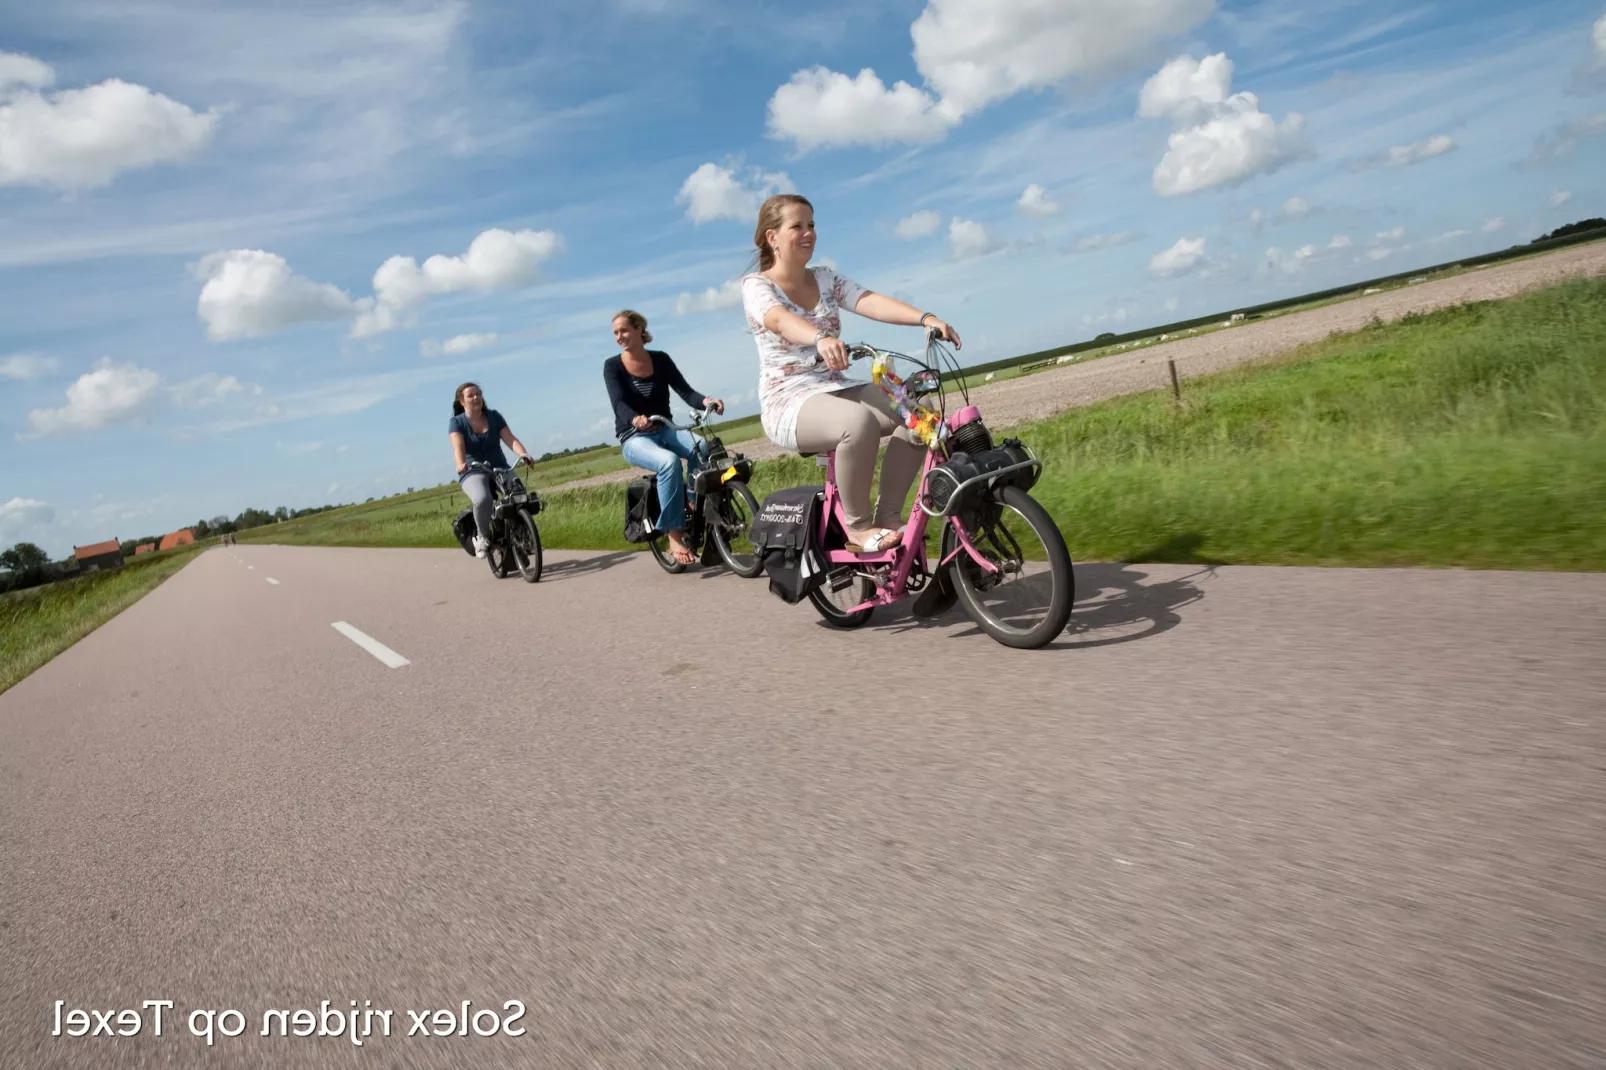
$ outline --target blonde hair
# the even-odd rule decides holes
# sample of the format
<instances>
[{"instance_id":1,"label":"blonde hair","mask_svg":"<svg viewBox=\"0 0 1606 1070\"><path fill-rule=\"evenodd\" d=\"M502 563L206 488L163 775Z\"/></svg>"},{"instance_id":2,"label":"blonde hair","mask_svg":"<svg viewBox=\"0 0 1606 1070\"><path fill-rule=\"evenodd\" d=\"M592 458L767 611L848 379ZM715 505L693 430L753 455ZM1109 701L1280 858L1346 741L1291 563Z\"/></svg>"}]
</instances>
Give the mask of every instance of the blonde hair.
<instances>
[{"instance_id":1,"label":"blonde hair","mask_svg":"<svg viewBox=\"0 0 1606 1070\"><path fill-rule=\"evenodd\" d=\"M648 344L653 340L651 333L647 329L647 320L641 313L627 309L619 312L611 318L610 322L622 317L627 319L631 326L641 333L643 345Z\"/></svg>"},{"instance_id":2,"label":"blonde hair","mask_svg":"<svg viewBox=\"0 0 1606 1070\"><path fill-rule=\"evenodd\" d=\"M785 208L790 205L798 205L813 210L812 204L803 196L795 193L785 193L771 196L764 201L759 211L753 242L757 248L757 267L759 271L767 271L775 262L774 252L767 242L767 232L781 227Z\"/></svg>"}]
</instances>

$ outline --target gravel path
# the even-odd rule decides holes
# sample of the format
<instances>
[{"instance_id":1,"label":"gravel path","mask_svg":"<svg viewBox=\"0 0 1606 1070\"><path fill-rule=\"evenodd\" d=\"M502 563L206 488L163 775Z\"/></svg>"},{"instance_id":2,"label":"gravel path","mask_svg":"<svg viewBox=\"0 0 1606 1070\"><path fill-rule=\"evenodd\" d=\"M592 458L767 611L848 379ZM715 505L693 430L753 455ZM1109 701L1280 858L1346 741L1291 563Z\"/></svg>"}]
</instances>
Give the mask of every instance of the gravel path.
<instances>
[{"instance_id":1,"label":"gravel path","mask_svg":"<svg viewBox=\"0 0 1606 1070\"><path fill-rule=\"evenodd\" d=\"M1175 360L1180 378L1190 378L1279 355L1338 333L1358 331L1375 318L1390 323L1406 316L1471 302L1504 298L1554 285L1570 278L1606 274L1606 241L1566 249L1538 257L1474 270L1464 274L1241 325L1229 330L1176 339L1008 381L972 387L971 396L995 430L1051 416L1077 406L1168 385L1167 357ZM627 481L639 473L633 468L554 486L544 492ZM754 461L779 457L786 452L761 437L741 443L737 448Z\"/></svg>"}]
</instances>

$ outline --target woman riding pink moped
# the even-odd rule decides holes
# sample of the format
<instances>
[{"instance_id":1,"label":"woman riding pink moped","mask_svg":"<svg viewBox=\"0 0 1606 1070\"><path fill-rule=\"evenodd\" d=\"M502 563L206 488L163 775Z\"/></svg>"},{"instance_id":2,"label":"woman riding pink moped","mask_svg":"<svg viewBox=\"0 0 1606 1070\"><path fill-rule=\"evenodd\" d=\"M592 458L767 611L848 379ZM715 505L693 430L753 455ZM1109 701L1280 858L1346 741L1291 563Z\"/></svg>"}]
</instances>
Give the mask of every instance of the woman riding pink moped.
<instances>
[{"instance_id":1,"label":"woman riding pink moped","mask_svg":"<svg viewBox=\"0 0 1606 1070\"><path fill-rule=\"evenodd\" d=\"M741 287L748 329L755 337L760 359L761 424L767 436L784 449L820 454L835 451L837 481L842 497L850 548L872 554L888 548L900 538L904 500L923 463L924 451L903 425L885 394L875 384L849 379L842 373L849 363L847 347L840 339L840 309L888 324L925 327L959 348L961 343L954 328L936 316L864 288L827 266L807 266L815 250L816 233L812 203L798 194L782 194L768 198L761 207L754 236L758 270L743 277ZM870 491L880 439L890 434L876 503L872 507Z\"/></svg>"}]
</instances>

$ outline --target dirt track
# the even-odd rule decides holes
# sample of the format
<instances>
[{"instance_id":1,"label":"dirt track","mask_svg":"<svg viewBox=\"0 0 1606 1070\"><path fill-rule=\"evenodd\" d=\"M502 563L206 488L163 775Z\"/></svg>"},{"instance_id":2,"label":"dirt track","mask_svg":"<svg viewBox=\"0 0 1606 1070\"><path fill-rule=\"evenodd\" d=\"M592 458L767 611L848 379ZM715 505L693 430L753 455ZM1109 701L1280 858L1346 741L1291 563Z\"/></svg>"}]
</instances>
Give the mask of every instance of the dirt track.
<instances>
[{"instance_id":1,"label":"dirt track","mask_svg":"<svg viewBox=\"0 0 1606 1070\"><path fill-rule=\"evenodd\" d=\"M1567 249L1539 257L1479 269L1463 274L1198 336L1185 337L1021 378L972 388L971 395L992 428L1001 429L1116 396L1167 385L1166 358L1175 359L1180 378L1209 374L1235 365L1270 358L1336 334L1362 329L1375 318L1389 323L1408 315L1476 301L1499 299L1556 284L1570 278L1606 274L1606 241ZM555 486L548 491L626 481L639 473L632 468ZM761 437L741 444L739 450L754 460L778 457L786 452Z\"/></svg>"}]
</instances>

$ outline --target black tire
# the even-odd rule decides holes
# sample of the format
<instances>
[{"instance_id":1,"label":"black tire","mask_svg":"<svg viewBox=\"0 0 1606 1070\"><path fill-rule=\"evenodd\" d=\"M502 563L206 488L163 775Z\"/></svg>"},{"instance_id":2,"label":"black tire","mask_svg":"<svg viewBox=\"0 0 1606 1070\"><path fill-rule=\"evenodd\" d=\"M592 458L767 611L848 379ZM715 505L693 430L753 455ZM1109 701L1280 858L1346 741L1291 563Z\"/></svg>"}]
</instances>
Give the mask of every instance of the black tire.
<instances>
[{"instance_id":1,"label":"black tire","mask_svg":"<svg viewBox=\"0 0 1606 1070\"><path fill-rule=\"evenodd\" d=\"M758 503L746 484L740 481L732 481L713 493L707 505L711 513L708 534L726 567L742 578L755 578L764 573L763 560L755 553L743 553L732 548L733 531L737 532L736 540L745 544L753 521L759 511Z\"/></svg>"},{"instance_id":2,"label":"black tire","mask_svg":"<svg viewBox=\"0 0 1606 1070\"><path fill-rule=\"evenodd\" d=\"M505 525L494 516L491 522L491 533L486 556L487 563L493 575L499 579L505 578L511 569L511 555L507 548Z\"/></svg>"},{"instance_id":3,"label":"black tire","mask_svg":"<svg viewBox=\"0 0 1606 1070\"><path fill-rule=\"evenodd\" d=\"M1046 510L1025 491L1013 486L1003 488L982 509L990 509L995 518L1013 513L1029 527L1044 550L1051 589L1047 609L1040 621L1025 627L1015 626L1003 619L984 602L984 589L977 584L979 570L963 551L950 565L950 578L959 602L969 617L991 637L1002 644L1016 649L1035 649L1043 647L1063 633L1069 621L1074 603L1074 567L1062 535ZM946 558L960 543L950 523L945 526L942 541L942 557ZM999 543L988 537L977 544L978 550L990 556L1000 556Z\"/></svg>"},{"instance_id":4,"label":"black tire","mask_svg":"<svg viewBox=\"0 0 1606 1070\"><path fill-rule=\"evenodd\" d=\"M671 574L679 574L684 572L688 566L675 560L670 550L667 536L661 533L656 533L648 539L648 546L654 558L665 571Z\"/></svg>"},{"instance_id":5,"label":"black tire","mask_svg":"<svg viewBox=\"0 0 1606 1070\"><path fill-rule=\"evenodd\" d=\"M830 573L823 582L808 593L808 599L828 625L842 629L853 629L867 624L874 613L874 606L854 612L846 612L833 599ZM851 585L842 592L837 594L835 598L851 597L850 605L859 604L875 594L875 582L861 572L853 571Z\"/></svg>"},{"instance_id":6,"label":"black tire","mask_svg":"<svg viewBox=\"0 0 1606 1070\"><path fill-rule=\"evenodd\" d=\"M532 516L526 510L520 509L509 515L508 521L510 528L509 534L510 554L512 565L517 568L526 583L539 582L543 566L543 551L538 529Z\"/></svg>"}]
</instances>

